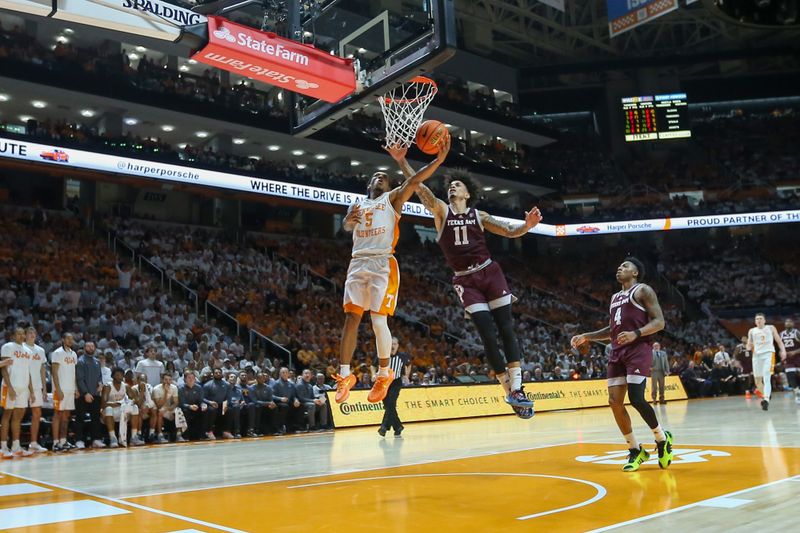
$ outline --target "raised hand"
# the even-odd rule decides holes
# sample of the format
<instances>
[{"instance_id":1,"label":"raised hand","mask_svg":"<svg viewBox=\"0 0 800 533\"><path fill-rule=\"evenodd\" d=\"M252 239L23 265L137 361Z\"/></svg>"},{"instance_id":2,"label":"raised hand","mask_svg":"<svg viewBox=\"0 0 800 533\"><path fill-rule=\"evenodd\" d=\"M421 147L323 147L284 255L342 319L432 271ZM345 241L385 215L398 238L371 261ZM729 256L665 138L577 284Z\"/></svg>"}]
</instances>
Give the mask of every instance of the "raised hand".
<instances>
[{"instance_id":1,"label":"raised hand","mask_svg":"<svg viewBox=\"0 0 800 533\"><path fill-rule=\"evenodd\" d=\"M543 217L538 207L533 207L530 211L525 212L525 222L528 229L535 227L541 221Z\"/></svg>"},{"instance_id":2,"label":"raised hand","mask_svg":"<svg viewBox=\"0 0 800 533\"><path fill-rule=\"evenodd\" d=\"M388 146L383 147L390 155L395 161L402 161L406 156L408 148L399 144Z\"/></svg>"},{"instance_id":3,"label":"raised hand","mask_svg":"<svg viewBox=\"0 0 800 533\"><path fill-rule=\"evenodd\" d=\"M449 152L451 145L451 136L447 135L443 143L439 145L439 151L436 159L439 163L443 163L447 156Z\"/></svg>"}]
</instances>

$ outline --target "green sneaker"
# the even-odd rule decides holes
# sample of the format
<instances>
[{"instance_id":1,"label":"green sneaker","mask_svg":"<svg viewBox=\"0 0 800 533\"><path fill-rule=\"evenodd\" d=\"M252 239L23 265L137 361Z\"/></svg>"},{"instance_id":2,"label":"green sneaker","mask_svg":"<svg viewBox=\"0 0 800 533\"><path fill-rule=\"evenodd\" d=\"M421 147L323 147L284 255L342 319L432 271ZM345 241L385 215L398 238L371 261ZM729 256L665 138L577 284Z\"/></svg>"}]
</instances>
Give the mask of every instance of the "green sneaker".
<instances>
[{"instance_id":1,"label":"green sneaker","mask_svg":"<svg viewBox=\"0 0 800 533\"><path fill-rule=\"evenodd\" d=\"M673 437L671 433L665 430L666 441L656 442L657 447L658 461L661 469L666 469L671 465L673 457Z\"/></svg>"},{"instance_id":2,"label":"green sneaker","mask_svg":"<svg viewBox=\"0 0 800 533\"><path fill-rule=\"evenodd\" d=\"M628 457L628 461L623 467L623 471L628 472L632 472L636 471L640 468L641 464L650 459L650 455L641 445L639 449L631 449Z\"/></svg>"}]
</instances>

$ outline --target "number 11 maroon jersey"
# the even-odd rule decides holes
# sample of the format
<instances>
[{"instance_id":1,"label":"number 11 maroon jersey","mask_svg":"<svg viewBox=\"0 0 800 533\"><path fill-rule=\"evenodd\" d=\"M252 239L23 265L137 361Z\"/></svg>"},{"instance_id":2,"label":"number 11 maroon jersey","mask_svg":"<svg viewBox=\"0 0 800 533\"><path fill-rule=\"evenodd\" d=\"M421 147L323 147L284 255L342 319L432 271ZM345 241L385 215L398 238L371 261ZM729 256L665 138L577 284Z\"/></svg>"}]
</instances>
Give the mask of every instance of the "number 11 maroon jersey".
<instances>
[{"instance_id":1,"label":"number 11 maroon jersey","mask_svg":"<svg viewBox=\"0 0 800 533\"><path fill-rule=\"evenodd\" d=\"M486 242L483 228L476 209L470 208L464 213L456 215L448 205L447 215L437 241L443 252L449 266L456 272L463 272L479 266L491 258Z\"/></svg>"}]
</instances>

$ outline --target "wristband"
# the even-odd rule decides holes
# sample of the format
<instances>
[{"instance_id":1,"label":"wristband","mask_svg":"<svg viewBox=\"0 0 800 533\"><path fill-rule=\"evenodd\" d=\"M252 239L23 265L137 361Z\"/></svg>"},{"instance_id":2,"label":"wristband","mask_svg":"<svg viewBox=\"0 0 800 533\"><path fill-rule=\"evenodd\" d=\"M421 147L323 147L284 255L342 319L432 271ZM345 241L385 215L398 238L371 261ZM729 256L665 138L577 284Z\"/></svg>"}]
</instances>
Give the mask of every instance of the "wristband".
<instances>
[{"instance_id":1,"label":"wristband","mask_svg":"<svg viewBox=\"0 0 800 533\"><path fill-rule=\"evenodd\" d=\"M636 335L636 337L637 339L641 337L642 335L641 330L637 328L634 332Z\"/></svg>"}]
</instances>

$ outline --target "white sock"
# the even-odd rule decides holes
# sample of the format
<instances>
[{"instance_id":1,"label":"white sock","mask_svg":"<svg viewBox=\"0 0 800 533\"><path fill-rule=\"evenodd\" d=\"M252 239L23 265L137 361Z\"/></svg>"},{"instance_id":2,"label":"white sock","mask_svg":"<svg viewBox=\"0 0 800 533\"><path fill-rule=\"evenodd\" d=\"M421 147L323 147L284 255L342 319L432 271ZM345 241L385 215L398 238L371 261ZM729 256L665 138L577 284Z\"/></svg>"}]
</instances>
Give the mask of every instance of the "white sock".
<instances>
[{"instance_id":1,"label":"white sock","mask_svg":"<svg viewBox=\"0 0 800 533\"><path fill-rule=\"evenodd\" d=\"M58 444L62 445L66 444L67 440L66 438L61 438L60 440L59 438Z\"/></svg>"},{"instance_id":2,"label":"white sock","mask_svg":"<svg viewBox=\"0 0 800 533\"><path fill-rule=\"evenodd\" d=\"M371 319L373 331L375 335L377 353L379 360L388 360L391 355L392 336L388 326L387 316L385 315L371 314Z\"/></svg>"},{"instance_id":3,"label":"white sock","mask_svg":"<svg viewBox=\"0 0 800 533\"><path fill-rule=\"evenodd\" d=\"M14 440L12 443L12 450L17 450L21 448L20 441L18 440Z\"/></svg>"},{"instance_id":4,"label":"white sock","mask_svg":"<svg viewBox=\"0 0 800 533\"><path fill-rule=\"evenodd\" d=\"M8 450L7 441L6 443L5 441L0 444L0 450L2 451L6 451Z\"/></svg>"},{"instance_id":5,"label":"white sock","mask_svg":"<svg viewBox=\"0 0 800 533\"><path fill-rule=\"evenodd\" d=\"M349 376L351 373L349 364L345 365L343 363L340 367L339 375L344 378Z\"/></svg>"},{"instance_id":6,"label":"white sock","mask_svg":"<svg viewBox=\"0 0 800 533\"><path fill-rule=\"evenodd\" d=\"M661 442L666 440L666 437L662 428L659 423L655 428L651 428L654 435L656 442Z\"/></svg>"},{"instance_id":7,"label":"white sock","mask_svg":"<svg viewBox=\"0 0 800 533\"><path fill-rule=\"evenodd\" d=\"M625 439L629 449L637 449L641 448L633 432L630 433L625 435L623 435Z\"/></svg>"},{"instance_id":8,"label":"white sock","mask_svg":"<svg viewBox=\"0 0 800 533\"><path fill-rule=\"evenodd\" d=\"M138 436L138 430L134 429L132 429L131 433L131 437L134 438Z\"/></svg>"},{"instance_id":9,"label":"white sock","mask_svg":"<svg viewBox=\"0 0 800 533\"><path fill-rule=\"evenodd\" d=\"M112 439L116 439L116 436L115 431L109 431L108 433L110 438Z\"/></svg>"},{"instance_id":10,"label":"white sock","mask_svg":"<svg viewBox=\"0 0 800 533\"><path fill-rule=\"evenodd\" d=\"M511 390L510 381L507 373L504 373L496 375L498 380L502 386L507 397L509 395Z\"/></svg>"},{"instance_id":11,"label":"white sock","mask_svg":"<svg viewBox=\"0 0 800 533\"><path fill-rule=\"evenodd\" d=\"M522 372L520 367L512 367L507 369L507 373L509 377L510 381L510 387L512 391L516 391L522 388Z\"/></svg>"},{"instance_id":12,"label":"white sock","mask_svg":"<svg viewBox=\"0 0 800 533\"><path fill-rule=\"evenodd\" d=\"M389 368L387 363L387 366L379 366L378 370L377 375L383 377L388 377L389 375Z\"/></svg>"}]
</instances>

